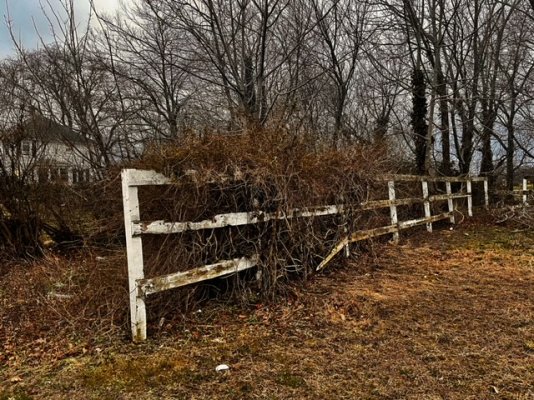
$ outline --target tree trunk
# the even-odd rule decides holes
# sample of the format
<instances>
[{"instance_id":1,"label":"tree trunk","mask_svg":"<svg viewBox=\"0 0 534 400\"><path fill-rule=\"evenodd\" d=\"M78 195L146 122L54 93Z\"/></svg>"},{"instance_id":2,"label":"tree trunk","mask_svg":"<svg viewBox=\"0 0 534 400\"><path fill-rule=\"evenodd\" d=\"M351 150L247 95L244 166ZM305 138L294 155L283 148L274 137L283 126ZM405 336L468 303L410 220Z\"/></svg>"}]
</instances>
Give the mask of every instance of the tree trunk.
<instances>
[{"instance_id":1,"label":"tree trunk","mask_svg":"<svg viewBox=\"0 0 534 400\"><path fill-rule=\"evenodd\" d=\"M513 123L508 126L507 144L506 155L506 186L509 191L513 190L514 184L514 156L515 150L514 135L515 135Z\"/></svg>"},{"instance_id":2,"label":"tree trunk","mask_svg":"<svg viewBox=\"0 0 534 400\"><path fill-rule=\"evenodd\" d=\"M414 136L415 150L415 157L416 169L419 174L425 174L425 160L427 148L427 143L428 127L426 121L427 108L426 87L424 72L419 68L415 68L412 77L412 97L413 109L411 119Z\"/></svg>"},{"instance_id":3,"label":"tree trunk","mask_svg":"<svg viewBox=\"0 0 534 400\"><path fill-rule=\"evenodd\" d=\"M490 186L492 186L494 173L493 154L491 140L493 133L494 124L497 117L496 111L493 106L488 104L488 101L484 99L482 103L482 122L483 128L481 137L482 147L482 158L481 163L480 176L485 176L489 178L490 182Z\"/></svg>"},{"instance_id":4,"label":"tree trunk","mask_svg":"<svg viewBox=\"0 0 534 400\"><path fill-rule=\"evenodd\" d=\"M449 108L447 96L447 88L444 76L442 72L438 70L437 75L437 86L436 90L439 97L440 118L441 132L442 160L441 171L445 176L450 176L452 172L450 150L450 135L449 112Z\"/></svg>"}]
</instances>

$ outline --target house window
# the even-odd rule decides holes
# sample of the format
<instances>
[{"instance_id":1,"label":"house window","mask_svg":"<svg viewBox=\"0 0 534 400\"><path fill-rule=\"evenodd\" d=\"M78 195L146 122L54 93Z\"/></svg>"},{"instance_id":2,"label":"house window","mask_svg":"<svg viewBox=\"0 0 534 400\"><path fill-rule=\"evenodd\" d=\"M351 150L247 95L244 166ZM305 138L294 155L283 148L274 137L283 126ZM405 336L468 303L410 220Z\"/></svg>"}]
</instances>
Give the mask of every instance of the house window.
<instances>
[{"instance_id":1,"label":"house window","mask_svg":"<svg viewBox=\"0 0 534 400\"><path fill-rule=\"evenodd\" d=\"M90 180L90 174L88 169L74 169L73 172L73 183L80 183L89 182Z\"/></svg>"},{"instance_id":2,"label":"house window","mask_svg":"<svg viewBox=\"0 0 534 400\"><path fill-rule=\"evenodd\" d=\"M49 171L50 171L48 167L40 167L38 170L38 177L39 183L43 183L48 182L49 178Z\"/></svg>"},{"instance_id":3,"label":"house window","mask_svg":"<svg viewBox=\"0 0 534 400\"><path fill-rule=\"evenodd\" d=\"M66 167L62 167L60 168L59 169L59 178L61 182L68 182L68 170Z\"/></svg>"},{"instance_id":4,"label":"house window","mask_svg":"<svg viewBox=\"0 0 534 400\"><path fill-rule=\"evenodd\" d=\"M50 179L53 183L54 182L58 181L59 174L58 173L58 168L51 168L50 171Z\"/></svg>"}]
</instances>

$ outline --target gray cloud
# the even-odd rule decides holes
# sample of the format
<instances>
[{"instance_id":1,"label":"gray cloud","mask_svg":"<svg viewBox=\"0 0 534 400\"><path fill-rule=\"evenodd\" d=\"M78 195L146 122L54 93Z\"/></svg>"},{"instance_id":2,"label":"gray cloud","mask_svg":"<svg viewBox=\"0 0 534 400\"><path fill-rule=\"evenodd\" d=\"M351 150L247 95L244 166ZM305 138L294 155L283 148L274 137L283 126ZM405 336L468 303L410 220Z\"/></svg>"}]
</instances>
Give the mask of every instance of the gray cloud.
<instances>
[{"instance_id":1,"label":"gray cloud","mask_svg":"<svg viewBox=\"0 0 534 400\"><path fill-rule=\"evenodd\" d=\"M3 58L14 54L13 44L6 24L9 19L13 28L13 32L18 40L22 43L24 47L29 49L38 47L41 39L46 42L50 42L52 39L50 24L43 12L41 8L41 2L44 9L57 29L57 24L53 15L50 7L62 17L64 17L63 9L59 0L41 0L0 0L0 9L2 20L0 27L0 57ZM86 23L89 13L89 0L75 0L75 13L77 21L82 29Z\"/></svg>"}]
</instances>

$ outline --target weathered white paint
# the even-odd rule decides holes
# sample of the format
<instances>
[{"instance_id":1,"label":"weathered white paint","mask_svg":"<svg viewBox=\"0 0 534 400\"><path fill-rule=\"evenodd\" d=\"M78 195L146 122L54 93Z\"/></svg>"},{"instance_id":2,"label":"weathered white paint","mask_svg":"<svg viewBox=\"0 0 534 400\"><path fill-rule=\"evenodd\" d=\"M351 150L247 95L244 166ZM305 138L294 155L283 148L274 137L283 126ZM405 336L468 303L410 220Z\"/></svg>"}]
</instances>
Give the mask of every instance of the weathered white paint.
<instances>
[{"instance_id":1,"label":"weathered white paint","mask_svg":"<svg viewBox=\"0 0 534 400\"><path fill-rule=\"evenodd\" d=\"M448 212L446 213L445 213L423 218L410 220L401 222L399 224L399 228L402 229L408 229L416 226L430 223L449 218L453 214Z\"/></svg>"},{"instance_id":2,"label":"weathered white paint","mask_svg":"<svg viewBox=\"0 0 534 400\"><path fill-rule=\"evenodd\" d=\"M523 194L522 199L524 205L527 205L528 195L528 182L527 178L523 178L522 183Z\"/></svg>"},{"instance_id":3,"label":"weathered white paint","mask_svg":"<svg viewBox=\"0 0 534 400\"><path fill-rule=\"evenodd\" d=\"M424 208L425 218L428 219L431 217L431 209L429 196L428 183L426 180L422 180L424 181L421 181L422 186L422 190L424 202ZM426 227L428 232L432 232L432 222L427 222Z\"/></svg>"},{"instance_id":4,"label":"weathered white paint","mask_svg":"<svg viewBox=\"0 0 534 400\"><path fill-rule=\"evenodd\" d=\"M485 177L472 177L468 176L460 177L462 176L454 177L432 176L414 175L392 174L386 174L375 179L382 181L388 181L393 180L397 182L420 182L424 181L431 182L464 182L468 179L474 182L481 182L485 180Z\"/></svg>"},{"instance_id":5,"label":"weathered white paint","mask_svg":"<svg viewBox=\"0 0 534 400\"><path fill-rule=\"evenodd\" d=\"M163 291L172 289L216 278L230 275L253 267L258 264L259 257L255 256L249 259L243 258L229 260L188 270L154 278L137 280L137 285L140 291L144 295L149 295Z\"/></svg>"},{"instance_id":6,"label":"weathered white paint","mask_svg":"<svg viewBox=\"0 0 534 400\"><path fill-rule=\"evenodd\" d=\"M147 170L127 169L128 173L130 181L130 186L137 186L160 185L164 185L171 184L172 180L164 175L159 173L152 170Z\"/></svg>"},{"instance_id":7,"label":"weathered white paint","mask_svg":"<svg viewBox=\"0 0 534 400\"><path fill-rule=\"evenodd\" d=\"M390 206L390 212L391 224L393 225L397 225L398 221L397 209L395 203L394 203L396 199L395 186L395 182L393 181L388 181L388 195L389 199L392 203ZM399 235L398 231L393 233L393 241L396 243L400 242L399 241Z\"/></svg>"},{"instance_id":8,"label":"weathered white paint","mask_svg":"<svg viewBox=\"0 0 534 400\"><path fill-rule=\"evenodd\" d=\"M383 200L366 202L356 206L346 205L333 205L317 207L293 209L287 212L278 212L268 213L261 211L229 213L216 215L210 219L197 222L170 222L162 220L147 222L142 222L136 221L132 222L132 233L136 236L144 234L154 234L161 235L181 233L183 232L210 229L215 229L233 226L240 226L261 223L276 220L316 217L341 214L349 210L370 210L390 207L395 207L399 205L409 205L426 201L420 198L408 198L404 199ZM445 195L429 196L428 201L433 201L463 198L468 196L465 194L453 194L449 196Z\"/></svg>"},{"instance_id":9,"label":"weathered white paint","mask_svg":"<svg viewBox=\"0 0 534 400\"><path fill-rule=\"evenodd\" d=\"M489 209L489 184L488 179L483 180L484 188L485 209Z\"/></svg>"},{"instance_id":10,"label":"weathered white paint","mask_svg":"<svg viewBox=\"0 0 534 400\"><path fill-rule=\"evenodd\" d=\"M471 217L473 216L473 212L472 207L473 209L472 190L472 181L471 179L467 179L466 184L467 190L466 188L467 192L468 198L467 196L468 204L468 216Z\"/></svg>"},{"instance_id":11,"label":"weathered white paint","mask_svg":"<svg viewBox=\"0 0 534 400\"><path fill-rule=\"evenodd\" d=\"M331 205L329 206L295 209L286 212L277 212L269 213L261 211L231 213L215 215L212 219L195 222L178 222L154 221L149 223L141 222L132 222L132 231L134 235L147 234L171 234L198 230L222 228L232 226L240 226L265 222L272 220L277 220L334 215L345 212L343 205Z\"/></svg>"},{"instance_id":12,"label":"weathered white paint","mask_svg":"<svg viewBox=\"0 0 534 400\"><path fill-rule=\"evenodd\" d=\"M446 200L453 199L467 198L468 196L467 194L459 193L455 193L453 194L431 195L429 196L429 200L430 202Z\"/></svg>"},{"instance_id":13,"label":"weathered white paint","mask_svg":"<svg viewBox=\"0 0 534 400\"><path fill-rule=\"evenodd\" d=\"M446 190L448 206L448 211L451 213L455 212L454 211L454 204L452 192L451 182L446 182ZM454 214L450 217L450 223L454 224L455 223L455 219Z\"/></svg>"},{"instance_id":14,"label":"weathered white paint","mask_svg":"<svg viewBox=\"0 0 534 400\"><path fill-rule=\"evenodd\" d=\"M348 244L392 233L398 233L400 230L407 229L430 222L434 222L449 218L453 213L442 213L444 214L435 215L428 218L423 218L400 222L396 224L368 230L357 231L348 237L343 238L331 251L327 257L326 256L316 269L318 271L324 269L329 262Z\"/></svg>"},{"instance_id":15,"label":"weathered white paint","mask_svg":"<svg viewBox=\"0 0 534 400\"><path fill-rule=\"evenodd\" d=\"M146 308L144 298L138 291L137 281L144 278L142 241L141 237L135 237L132 233L132 225L131 220L140 220L140 212L137 187L131 185L130 179L132 174L132 170L123 170L121 175L122 181L123 207L124 211L126 240L128 271L130 305L130 319L131 323L132 337L135 342L139 342L146 339Z\"/></svg>"},{"instance_id":16,"label":"weathered white paint","mask_svg":"<svg viewBox=\"0 0 534 400\"><path fill-rule=\"evenodd\" d=\"M122 171L123 209L124 207L130 298L130 309L132 336L134 341L146 340L146 318L145 297L158 292L232 274L256 266L258 262L258 256L225 261L163 276L148 279L144 279L142 240L142 234L172 234L191 230L212 229L259 223L277 219L316 217L340 214L349 211L359 211L386 208L390 209L391 225L347 234L347 227L344 228L345 236L332 250L316 269L321 271L342 249L346 252L350 243L392 233L394 240L398 240L399 231L419 225L427 224L427 230L432 231L432 222L449 218L454 223L454 199L468 198L469 215L472 216L472 204L471 181L483 181L486 189L487 181L482 178L430 178L417 176L401 175L398 180L422 182L423 198L411 198L397 199L395 191L395 176L388 180L388 200L374 200L354 205L333 205L295 209L284 212L273 212L269 213L261 211L221 214L217 215L211 219L198 222L167 222L163 221L141 222L137 186L172 184L172 180L153 171L127 169ZM415 204L424 203L425 217L407 221L398 222L397 206ZM446 182L448 192L444 195L429 196L428 181L437 182ZM449 212L432 216L430 206L432 201L448 200ZM467 193L452 193L450 182L467 182Z\"/></svg>"},{"instance_id":17,"label":"weathered white paint","mask_svg":"<svg viewBox=\"0 0 534 400\"><path fill-rule=\"evenodd\" d=\"M350 248L349 243L347 243L344 248L344 252L345 258L349 258L350 256ZM343 229L346 236L348 234L348 230L346 224Z\"/></svg>"}]
</instances>

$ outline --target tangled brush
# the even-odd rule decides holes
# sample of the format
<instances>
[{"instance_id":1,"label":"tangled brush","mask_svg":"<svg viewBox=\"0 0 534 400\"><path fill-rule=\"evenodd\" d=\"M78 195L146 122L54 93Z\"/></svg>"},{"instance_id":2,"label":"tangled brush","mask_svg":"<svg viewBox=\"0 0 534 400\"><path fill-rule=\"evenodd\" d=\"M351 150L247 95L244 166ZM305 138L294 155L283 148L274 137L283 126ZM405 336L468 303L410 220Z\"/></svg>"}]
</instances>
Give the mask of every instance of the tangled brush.
<instances>
[{"instance_id":1,"label":"tangled brush","mask_svg":"<svg viewBox=\"0 0 534 400\"><path fill-rule=\"evenodd\" d=\"M139 192L142 221L164 220L197 222L211 219L217 214L258 211L287 213L293 209L331 205L358 204L374 197L383 198L384 194L379 192L375 177L390 169L383 147L356 145L337 150L310 144L301 137L281 132L264 131L234 136L208 136L201 138L192 138L169 144L151 146L142 159L130 167L155 170L173 178L173 184L162 187L142 187ZM220 293L233 293L246 300L272 298L288 287L287 283L306 279L343 235L360 229L379 225L387 219L388 213L372 212L354 212L348 209L342 214L318 217L271 220L250 225L186 232L163 236L144 236L145 274L149 277L187 270L204 265L241 257L259 257L259 266L253 271L245 271L228 279L223 279L187 290L187 299L210 296ZM154 303L170 301L170 296L163 294L150 297ZM173 299L183 303L183 297L174 295ZM168 307L148 307L161 310Z\"/></svg>"}]
</instances>

